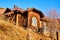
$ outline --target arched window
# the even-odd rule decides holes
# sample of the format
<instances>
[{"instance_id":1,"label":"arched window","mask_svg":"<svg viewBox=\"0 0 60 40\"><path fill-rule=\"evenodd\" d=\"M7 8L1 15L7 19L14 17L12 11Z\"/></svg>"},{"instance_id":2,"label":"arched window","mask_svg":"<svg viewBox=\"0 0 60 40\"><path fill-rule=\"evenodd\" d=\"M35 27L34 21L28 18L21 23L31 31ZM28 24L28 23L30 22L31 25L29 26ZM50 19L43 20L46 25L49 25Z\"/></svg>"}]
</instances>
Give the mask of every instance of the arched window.
<instances>
[{"instance_id":1,"label":"arched window","mask_svg":"<svg viewBox=\"0 0 60 40\"><path fill-rule=\"evenodd\" d=\"M37 18L36 17L32 17L32 26L37 26Z\"/></svg>"}]
</instances>

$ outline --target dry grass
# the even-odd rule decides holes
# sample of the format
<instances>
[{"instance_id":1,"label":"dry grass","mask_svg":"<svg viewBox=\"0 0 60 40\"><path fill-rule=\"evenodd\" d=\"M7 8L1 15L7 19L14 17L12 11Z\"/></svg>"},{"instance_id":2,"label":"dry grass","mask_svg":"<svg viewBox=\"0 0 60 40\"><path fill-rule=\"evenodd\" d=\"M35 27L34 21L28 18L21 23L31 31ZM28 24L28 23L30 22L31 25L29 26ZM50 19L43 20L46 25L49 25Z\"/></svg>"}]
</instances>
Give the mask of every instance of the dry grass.
<instances>
[{"instance_id":1,"label":"dry grass","mask_svg":"<svg viewBox=\"0 0 60 40\"><path fill-rule=\"evenodd\" d=\"M31 34L32 35L30 39L32 40L37 40L39 36L39 35L30 30L26 29L28 30L24 30L22 27L19 27L15 25L14 25L11 23L1 20L0 21L0 40L28 40L28 36L27 38L28 34ZM29 37L30 37L30 36L29 35ZM32 38L33 39L31 39L31 38ZM36 38L37 39L35 39L35 38Z\"/></svg>"},{"instance_id":2,"label":"dry grass","mask_svg":"<svg viewBox=\"0 0 60 40\"><path fill-rule=\"evenodd\" d=\"M16 40L25 39L27 38L22 35L28 34L23 30L23 28L18 27L15 25L14 25L11 23L1 20L0 21L0 33L1 37L0 35L0 40Z\"/></svg>"},{"instance_id":3,"label":"dry grass","mask_svg":"<svg viewBox=\"0 0 60 40\"><path fill-rule=\"evenodd\" d=\"M7 22L9 21L0 20L0 40L27 40L28 39L27 36L28 33L26 29L25 31L22 27L17 27L19 26L13 25L14 24ZM31 32L33 35L37 35L35 34Z\"/></svg>"},{"instance_id":4,"label":"dry grass","mask_svg":"<svg viewBox=\"0 0 60 40\"><path fill-rule=\"evenodd\" d=\"M40 40L41 38L42 40L48 40L48 39L46 39L46 37L43 35L33 32L31 29L28 28L27 29L25 29L22 27L14 25L13 23L10 23L9 21L6 21L3 19L3 20L0 18L0 40ZM50 39L49 40L50 40Z\"/></svg>"}]
</instances>

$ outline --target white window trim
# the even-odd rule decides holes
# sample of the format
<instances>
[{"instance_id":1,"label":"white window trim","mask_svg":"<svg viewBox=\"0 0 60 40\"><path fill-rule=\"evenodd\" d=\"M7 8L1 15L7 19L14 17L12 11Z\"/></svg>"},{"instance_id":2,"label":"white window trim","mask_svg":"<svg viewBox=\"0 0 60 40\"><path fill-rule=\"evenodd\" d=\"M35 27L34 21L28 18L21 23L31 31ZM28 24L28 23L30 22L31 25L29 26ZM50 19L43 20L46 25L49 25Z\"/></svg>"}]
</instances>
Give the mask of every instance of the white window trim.
<instances>
[{"instance_id":1,"label":"white window trim","mask_svg":"<svg viewBox=\"0 0 60 40\"><path fill-rule=\"evenodd\" d=\"M37 18L36 17L32 17L32 26L37 26Z\"/></svg>"}]
</instances>

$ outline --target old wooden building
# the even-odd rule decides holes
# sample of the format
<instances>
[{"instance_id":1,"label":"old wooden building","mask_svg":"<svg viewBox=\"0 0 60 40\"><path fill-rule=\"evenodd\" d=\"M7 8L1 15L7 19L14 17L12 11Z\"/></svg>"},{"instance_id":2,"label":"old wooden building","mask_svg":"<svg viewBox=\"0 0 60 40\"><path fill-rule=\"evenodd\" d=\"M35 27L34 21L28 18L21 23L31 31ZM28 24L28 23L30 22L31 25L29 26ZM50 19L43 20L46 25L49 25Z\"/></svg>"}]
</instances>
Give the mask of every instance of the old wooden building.
<instances>
[{"instance_id":1,"label":"old wooden building","mask_svg":"<svg viewBox=\"0 0 60 40\"><path fill-rule=\"evenodd\" d=\"M29 28L34 30L38 30L38 32L41 32L41 31L44 32L44 33L47 32L47 34L44 35L50 36L50 30L52 30L50 29L52 27L50 24L52 22L52 20L54 20L53 18L52 20L44 15L42 12L42 11L40 11L34 8L27 8L27 10L24 10L16 6L14 6L14 8L13 9L6 8L6 9L5 8L0 8L0 16L4 17L4 20L7 20L8 21L9 20L9 22L13 23L14 22L15 25L17 26L20 26L25 28ZM56 23L59 23L57 24L57 28L54 29L59 29L60 30L60 27L59 26L60 26L60 19L57 20ZM49 29L47 30L47 29ZM56 34L55 35L56 36ZM54 39L56 38L56 37ZM55 23L55 22L54 22ZM48 30L49 30L49 31ZM48 31L48 32L47 31Z\"/></svg>"},{"instance_id":2,"label":"old wooden building","mask_svg":"<svg viewBox=\"0 0 60 40\"><path fill-rule=\"evenodd\" d=\"M43 21L41 20L44 16L45 17L43 13L40 11L34 8L27 8L27 10L24 10L18 7L14 6L14 8L12 9L8 9L10 8L5 9L3 13L2 14L6 16L5 20L6 18L10 20L12 20L10 21L15 23L15 25L20 26L27 28L36 29L44 27L43 26Z\"/></svg>"},{"instance_id":3,"label":"old wooden building","mask_svg":"<svg viewBox=\"0 0 60 40\"><path fill-rule=\"evenodd\" d=\"M26 28L30 28L34 30L40 30L38 32L42 29L44 31L46 31L46 28L50 26L48 26L49 24L52 20L45 16L44 15L42 12L34 8L27 8L27 10L24 10L16 6L15 5L13 9L5 8L7 9L2 9L2 11L1 15L4 15L5 19L4 17L5 20L10 20L11 23L15 22L14 23L15 25L20 26ZM47 24L48 24L48 25L47 26Z\"/></svg>"}]
</instances>

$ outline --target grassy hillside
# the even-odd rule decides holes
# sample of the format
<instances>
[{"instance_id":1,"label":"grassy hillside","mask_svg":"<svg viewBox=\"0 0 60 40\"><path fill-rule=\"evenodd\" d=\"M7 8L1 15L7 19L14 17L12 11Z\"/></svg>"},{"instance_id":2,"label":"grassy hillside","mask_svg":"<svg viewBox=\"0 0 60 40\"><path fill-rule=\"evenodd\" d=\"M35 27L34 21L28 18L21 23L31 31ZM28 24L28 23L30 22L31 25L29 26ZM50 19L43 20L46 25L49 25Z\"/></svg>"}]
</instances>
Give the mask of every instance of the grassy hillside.
<instances>
[{"instance_id":1,"label":"grassy hillside","mask_svg":"<svg viewBox=\"0 0 60 40\"><path fill-rule=\"evenodd\" d=\"M24 40L22 39L26 40L27 33L23 28L19 27L17 27L17 26L5 21L1 20L0 21L0 40Z\"/></svg>"},{"instance_id":2,"label":"grassy hillside","mask_svg":"<svg viewBox=\"0 0 60 40\"><path fill-rule=\"evenodd\" d=\"M0 40L20 40L20 39L25 39L26 37L24 37L25 36L25 34L28 34L23 30L23 28L18 27L8 22L2 20L0 20ZM24 34L22 35L22 33ZM24 35L24 36L23 35Z\"/></svg>"},{"instance_id":3,"label":"grassy hillside","mask_svg":"<svg viewBox=\"0 0 60 40\"><path fill-rule=\"evenodd\" d=\"M25 29L23 27L17 26L13 24L8 22L9 21L0 20L0 40L40 40L41 39L46 40L46 37L41 34L39 34L34 32L30 29L29 28ZM47 38L47 40L48 40L48 39Z\"/></svg>"}]
</instances>

